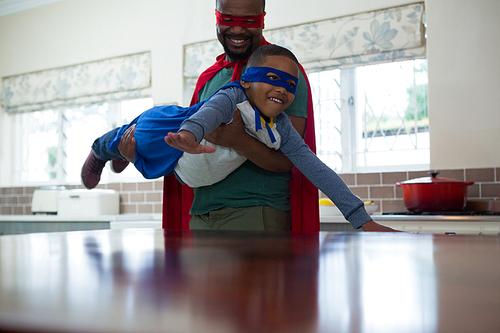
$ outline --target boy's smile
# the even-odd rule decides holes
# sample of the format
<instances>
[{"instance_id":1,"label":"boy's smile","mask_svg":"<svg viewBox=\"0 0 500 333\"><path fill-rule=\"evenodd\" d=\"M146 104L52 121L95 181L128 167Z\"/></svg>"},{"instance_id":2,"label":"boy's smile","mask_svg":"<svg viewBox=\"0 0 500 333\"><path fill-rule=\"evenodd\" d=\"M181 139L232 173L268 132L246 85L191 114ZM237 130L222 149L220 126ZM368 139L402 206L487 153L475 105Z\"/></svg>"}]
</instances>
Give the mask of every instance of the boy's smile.
<instances>
[{"instance_id":1,"label":"boy's smile","mask_svg":"<svg viewBox=\"0 0 500 333\"><path fill-rule=\"evenodd\" d=\"M292 102L295 95L283 87L273 85L268 83L260 82L251 82L241 81L242 85L245 89L245 91L251 105L256 107L263 115L271 118L276 116L287 108ZM277 72L272 71L273 68L291 75L298 78L299 74L299 70L297 64L291 59L285 56L278 55L266 56L266 61L260 67L270 67L270 70L267 74L267 78L272 81L282 79ZM292 87L294 87L295 83L292 79L286 81Z\"/></svg>"}]
</instances>

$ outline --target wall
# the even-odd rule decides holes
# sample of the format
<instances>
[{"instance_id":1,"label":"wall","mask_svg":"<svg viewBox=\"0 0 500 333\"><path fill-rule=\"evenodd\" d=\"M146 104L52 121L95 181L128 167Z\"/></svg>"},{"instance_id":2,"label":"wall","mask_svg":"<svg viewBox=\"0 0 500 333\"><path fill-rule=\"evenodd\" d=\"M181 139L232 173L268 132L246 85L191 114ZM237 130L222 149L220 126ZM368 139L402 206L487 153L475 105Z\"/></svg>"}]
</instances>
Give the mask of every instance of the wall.
<instances>
[{"instance_id":1,"label":"wall","mask_svg":"<svg viewBox=\"0 0 500 333\"><path fill-rule=\"evenodd\" d=\"M500 166L500 150L498 146L500 139L500 64L498 60L500 52L500 39L497 34L500 29L500 0L465 1L446 1L432 0L427 2L428 42L429 115L430 119L431 168L467 168Z\"/></svg>"},{"instance_id":2,"label":"wall","mask_svg":"<svg viewBox=\"0 0 500 333\"><path fill-rule=\"evenodd\" d=\"M180 25L180 17L185 17L186 3L179 1L89 0L66 0L0 18L0 77L42 70L150 50L152 54L152 81L154 102L158 104L174 102L181 103L182 87L178 84L182 79L182 59L183 29L175 29L171 27ZM13 159L14 143L9 132L13 126L12 117L7 117L0 107L0 186L11 186L12 172L9 168L13 164L7 163Z\"/></svg>"}]
</instances>

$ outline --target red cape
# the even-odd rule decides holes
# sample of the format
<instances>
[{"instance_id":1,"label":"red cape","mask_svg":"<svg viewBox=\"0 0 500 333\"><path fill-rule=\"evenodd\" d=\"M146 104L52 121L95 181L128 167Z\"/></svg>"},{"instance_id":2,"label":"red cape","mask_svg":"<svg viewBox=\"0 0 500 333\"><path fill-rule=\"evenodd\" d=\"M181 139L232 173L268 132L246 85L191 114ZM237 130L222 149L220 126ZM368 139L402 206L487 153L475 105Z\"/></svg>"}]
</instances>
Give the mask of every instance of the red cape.
<instances>
[{"instance_id":1,"label":"red cape","mask_svg":"<svg viewBox=\"0 0 500 333\"><path fill-rule=\"evenodd\" d=\"M319 231L320 229L319 219L318 190L297 168L293 167L292 172L293 179L290 184L292 215L292 231L306 232ZM165 229L189 229L189 221L192 216L188 214L194 197L192 189L186 185L181 185L174 176L164 176L164 183L163 211L162 226ZM224 61L225 53L217 57L216 63L203 72L198 79L190 105L196 104L199 92L203 87L217 72L226 67L235 67L233 72L232 81L239 80L243 66L247 61L247 59L234 63ZM307 121L304 139L312 151L316 153L313 106L312 97L310 86L305 72L302 66L299 66L306 80L308 88L308 100ZM270 44L263 38L263 45Z\"/></svg>"}]
</instances>

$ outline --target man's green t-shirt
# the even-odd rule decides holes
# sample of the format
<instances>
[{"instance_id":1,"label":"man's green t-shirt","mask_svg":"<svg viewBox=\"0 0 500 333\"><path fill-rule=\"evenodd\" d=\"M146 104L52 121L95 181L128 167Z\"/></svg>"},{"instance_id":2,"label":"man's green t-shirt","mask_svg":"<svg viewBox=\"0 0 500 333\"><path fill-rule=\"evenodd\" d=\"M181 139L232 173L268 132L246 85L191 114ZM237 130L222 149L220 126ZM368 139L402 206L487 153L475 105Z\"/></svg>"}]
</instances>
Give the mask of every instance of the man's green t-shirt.
<instances>
[{"instance_id":1,"label":"man's green t-shirt","mask_svg":"<svg viewBox=\"0 0 500 333\"><path fill-rule=\"evenodd\" d=\"M287 211L291 210L290 201L290 187L291 173L276 173L262 169L248 159L245 163L223 180L213 185L194 188L194 199L190 214L195 215L205 214L211 211L225 207L270 206L280 210ZM299 71L299 82L294 100L285 111L289 116L295 116L307 118L307 101L308 95L307 86L303 74ZM233 72L232 68L222 68L212 79L208 81L199 93L198 102L205 100L223 86L230 83ZM241 72L244 73L246 65Z\"/></svg>"}]
</instances>

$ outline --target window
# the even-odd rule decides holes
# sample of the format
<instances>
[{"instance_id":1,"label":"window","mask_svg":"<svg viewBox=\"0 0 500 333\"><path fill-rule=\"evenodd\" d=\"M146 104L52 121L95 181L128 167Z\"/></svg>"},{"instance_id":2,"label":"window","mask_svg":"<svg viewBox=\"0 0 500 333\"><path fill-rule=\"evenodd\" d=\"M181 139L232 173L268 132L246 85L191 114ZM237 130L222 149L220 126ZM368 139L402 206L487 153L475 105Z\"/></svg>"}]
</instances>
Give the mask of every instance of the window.
<instances>
[{"instance_id":1,"label":"window","mask_svg":"<svg viewBox=\"0 0 500 333\"><path fill-rule=\"evenodd\" d=\"M57 184L80 183L80 171L94 139L112 128L131 120L130 115L139 113L152 106L151 93L151 53L147 51L139 53L120 56L11 76L2 78L1 104L5 111L5 115L13 130L7 136L13 136L8 145L6 161L8 161L6 176L14 186L42 184ZM114 181L113 176L105 170L102 176L103 181ZM129 168L116 179L121 179L130 172ZM129 102L108 102L125 100ZM130 106L132 111L127 111Z\"/></svg>"},{"instance_id":2,"label":"window","mask_svg":"<svg viewBox=\"0 0 500 333\"><path fill-rule=\"evenodd\" d=\"M14 177L16 185L31 184L79 184L81 168L90 151L90 147L95 139L111 129L133 120L137 115L153 106L151 98L101 104L68 109L49 110L19 114L15 115L16 130L17 136L15 147L16 154L14 164ZM101 180L106 181L118 181L125 178L142 178L141 174L134 168L128 168L122 173L116 176L105 167Z\"/></svg>"},{"instance_id":3,"label":"window","mask_svg":"<svg viewBox=\"0 0 500 333\"><path fill-rule=\"evenodd\" d=\"M397 170L404 167L424 168L428 167L430 157L429 148L429 125L427 103L427 63L425 59L411 60L364 66L354 68L329 70L308 74L312 89L314 104L317 147L317 154L327 165L340 172L351 172Z\"/></svg>"},{"instance_id":4,"label":"window","mask_svg":"<svg viewBox=\"0 0 500 333\"><path fill-rule=\"evenodd\" d=\"M324 19L265 31L267 41L290 49L300 61L308 76L313 90L317 149L317 153L323 161L339 172L362 172L410 169L428 169L430 159L427 108L426 30L425 1L349 15ZM221 53L220 44L217 40L189 44L184 47L184 68L185 96L191 96L196 80L205 68L209 67L217 55Z\"/></svg>"}]
</instances>

